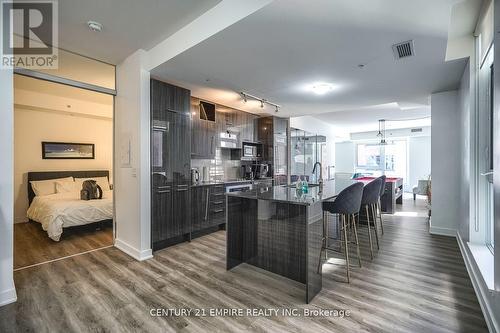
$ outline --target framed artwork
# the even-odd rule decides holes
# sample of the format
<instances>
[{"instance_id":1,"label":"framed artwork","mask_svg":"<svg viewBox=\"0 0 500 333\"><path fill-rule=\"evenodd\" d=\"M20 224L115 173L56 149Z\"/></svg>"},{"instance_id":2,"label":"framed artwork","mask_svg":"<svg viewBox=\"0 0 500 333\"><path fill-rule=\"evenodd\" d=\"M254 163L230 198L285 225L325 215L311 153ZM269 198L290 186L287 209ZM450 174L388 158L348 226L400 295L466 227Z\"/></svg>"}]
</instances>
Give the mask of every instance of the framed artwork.
<instances>
[{"instance_id":1,"label":"framed artwork","mask_svg":"<svg viewBox=\"0 0 500 333\"><path fill-rule=\"evenodd\" d=\"M95 159L95 145L87 143L77 143L55 142L42 142L42 159Z\"/></svg>"}]
</instances>

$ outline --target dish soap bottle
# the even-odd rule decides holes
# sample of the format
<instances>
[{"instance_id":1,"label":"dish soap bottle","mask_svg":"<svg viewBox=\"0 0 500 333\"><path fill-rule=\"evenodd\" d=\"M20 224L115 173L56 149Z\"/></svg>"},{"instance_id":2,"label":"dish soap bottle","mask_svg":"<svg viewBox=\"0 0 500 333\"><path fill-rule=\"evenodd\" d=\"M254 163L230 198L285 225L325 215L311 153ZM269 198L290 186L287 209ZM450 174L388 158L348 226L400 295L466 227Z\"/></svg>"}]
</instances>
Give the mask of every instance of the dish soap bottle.
<instances>
[{"instance_id":1,"label":"dish soap bottle","mask_svg":"<svg viewBox=\"0 0 500 333\"><path fill-rule=\"evenodd\" d=\"M300 175L296 183L296 190L298 190L302 191L302 182L301 177Z\"/></svg>"},{"instance_id":2,"label":"dish soap bottle","mask_svg":"<svg viewBox=\"0 0 500 333\"><path fill-rule=\"evenodd\" d=\"M309 188L307 180L304 177L304 180L302 182L302 192L304 193L308 193L308 186Z\"/></svg>"}]
</instances>

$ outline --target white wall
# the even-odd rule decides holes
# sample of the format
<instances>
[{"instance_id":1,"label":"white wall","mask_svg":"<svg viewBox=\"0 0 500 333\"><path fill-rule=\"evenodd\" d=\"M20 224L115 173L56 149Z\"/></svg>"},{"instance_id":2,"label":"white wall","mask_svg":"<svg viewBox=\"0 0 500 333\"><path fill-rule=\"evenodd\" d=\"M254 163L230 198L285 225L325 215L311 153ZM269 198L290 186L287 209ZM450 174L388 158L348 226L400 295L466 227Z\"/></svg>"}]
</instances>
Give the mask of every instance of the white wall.
<instances>
[{"instance_id":1,"label":"white wall","mask_svg":"<svg viewBox=\"0 0 500 333\"><path fill-rule=\"evenodd\" d=\"M0 158L0 260L0 306L16 301L17 298L13 278L13 75L11 70L0 69L0 151L2 158ZM0 7L0 18L2 14Z\"/></svg>"},{"instance_id":2,"label":"white wall","mask_svg":"<svg viewBox=\"0 0 500 333\"><path fill-rule=\"evenodd\" d=\"M432 127L432 152L431 156L432 190L432 215L430 233L455 236L458 227L459 213L460 187L459 180L461 175L461 171L460 120L460 116L458 104L458 91L450 91L432 94L431 99Z\"/></svg>"},{"instance_id":3,"label":"white wall","mask_svg":"<svg viewBox=\"0 0 500 333\"><path fill-rule=\"evenodd\" d=\"M152 257L150 232L151 228L150 215L150 148L149 144L150 128L149 96L150 78L149 72L144 70L146 61L146 51L140 50L130 56L117 66L117 89L115 117L115 140L116 146L114 184L116 228L116 235L115 246L138 260L144 260ZM124 160L130 146L130 165Z\"/></svg>"},{"instance_id":4,"label":"white wall","mask_svg":"<svg viewBox=\"0 0 500 333\"><path fill-rule=\"evenodd\" d=\"M431 136L424 136L420 137L408 137L408 177L409 177L408 181L404 181L409 185L411 191L412 185L417 185L418 181L419 180L423 179L427 180L431 172Z\"/></svg>"},{"instance_id":5,"label":"white wall","mask_svg":"<svg viewBox=\"0 0 500 333\"><path fill-rule=\"evenodd\" d=\"M336 144L335 153L336 173L354 173L355 169L356 159L355 155L356 153L356 147L354 142L348 141L350 142L341 142Z\"/></svg>"},{"instance_id":6,"label":"white wall","mask_svg":"<svg viewBox=\"0 0 500 333\"><path fill-rule=\"evenodd\" d=\"M113 123L111 118L99 118L77 114L57 112L29 110L15 106L14 114L14 223L27 222L26 212L28 207L27 188L27 172L32 171L94 170L110 170L110 180L112 184L113 136ZM41 148L41 141L95 143L95 159L83 160L52 160L42 159Z\"/></svg>"}]
</instances>

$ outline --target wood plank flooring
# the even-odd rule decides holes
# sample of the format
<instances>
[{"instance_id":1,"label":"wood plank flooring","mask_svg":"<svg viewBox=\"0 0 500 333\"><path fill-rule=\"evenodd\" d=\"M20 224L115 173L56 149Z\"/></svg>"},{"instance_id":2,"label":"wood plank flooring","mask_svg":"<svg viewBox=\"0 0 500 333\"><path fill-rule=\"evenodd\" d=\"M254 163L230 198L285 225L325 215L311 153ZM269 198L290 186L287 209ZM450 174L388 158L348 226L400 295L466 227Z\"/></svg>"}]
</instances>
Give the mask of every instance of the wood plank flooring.
<instances>
[{"instance_id":1,"label":"wood plank flooring","mask_svg":"<svg viewBox=\"0 0 500 333\"><path fill-rule=\"evenodd\" d=\"M108 246L113 245L112 224L102 225L101 230L96 230L96 224L67 228L64 231L60 241L56 242L50 239L39 223L35 222L30 222L26 223L19 223L14 225L14 267L15 269L56 259Z\"/></svg>"},{"instance_id":2,"label":"wood plank flooring","mask_svg":"<svg viewBox=\"0 0 500 333\"><path fill-rule=\"evenodd\" d=\"M225 232L221 231L156 252L153 259L138 263L114 247L15 272L15 281L18 292L18 302L0 308L0 332L30 331L45 332L208 332L472 332L487 332L487 328L455 239L429 235L427 220L420 204L407 201L404 206L406 210L394 216L385 216L385 233L380 240L380 248L372 262L369 258L366 228L360 230L362 246L363 268L355 267L355 251L351 251L353 265L350 284L345 283L344 266L327 264L323 268L323 289L310 305L303 304L303 289L300 284L245 264L241 265L230 271L225 270ZM233 316L201 317L192 316L151 317L149 310L153 308L173 309L218 308L245 309L249 308L294 309L343 309L351 311L349 317Z\"/></svg>"}]
</instances>

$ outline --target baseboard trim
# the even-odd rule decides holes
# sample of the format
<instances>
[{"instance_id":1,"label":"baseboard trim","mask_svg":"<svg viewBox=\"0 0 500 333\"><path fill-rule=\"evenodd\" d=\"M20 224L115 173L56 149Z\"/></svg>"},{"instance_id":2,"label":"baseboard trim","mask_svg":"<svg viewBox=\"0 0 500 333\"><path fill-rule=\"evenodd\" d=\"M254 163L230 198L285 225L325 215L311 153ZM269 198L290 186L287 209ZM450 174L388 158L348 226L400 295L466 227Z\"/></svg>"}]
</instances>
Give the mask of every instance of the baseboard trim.
<instances>
[{"instance_id":1,"label":"baseboard trim","mask_svg":"<svg viewBox=\"0 0 500 333\"><path fill-rule=\"evenodd\" d=\"M467 244L463 240L458 232L457 232L456 236L460 251L464 259L465 265L467 270L480 305L481 309L486 321L489 331L494 333L496 332L500 332L500 327L499 323L495 319L493 311L488 300L487 294L492 292L487 287L478 268L475 264L472 258L472 254L469 250ZM485 285L485 288L480 287Z\"/></svg>"},{"instance_id":2,"label":"baseboard trim","mask_svg":"<svg viewBox=\"0 0 500 333\"><path fill-rule=\"evenodd\" d=\"M456 237L457 233L457 231L458 230L454 229L445 228L433 227L432 224L429 230L430 234L437 235L453 237Z\"/></svg>"},{"instance_id":3,"label":"baseboard trim","mask_svg":"<svg viewBox=\"0 0 500 333\"><path fill-rule=\"evenodd\" d=\"M123 252L127 254L135 259L139 261L142 261L153 258L152 251L152 249L144 250L139 250L131 246L125 242L119 239L115 239L115 243L114 246Z\"/></svg>"},{"instance_id":4,"label":"baseboard trim","mask_svg":"<svg viewBox=\"0 0 500 333\"><path fill-rule=\"evenodd\" d=\"M17 301L17 296L15 288L13 288L0 292L0 307L8 304L13 303Z\"/></svg>"}]
</instances>

